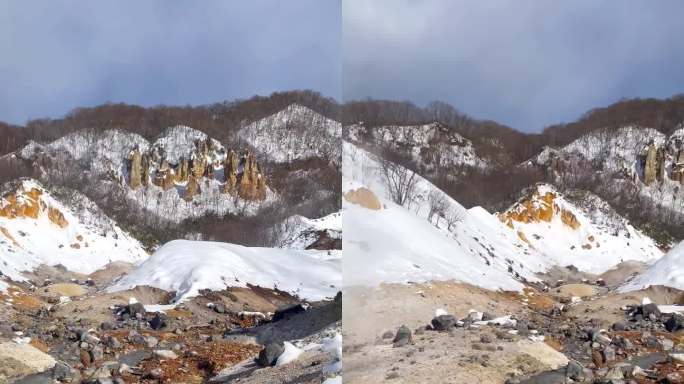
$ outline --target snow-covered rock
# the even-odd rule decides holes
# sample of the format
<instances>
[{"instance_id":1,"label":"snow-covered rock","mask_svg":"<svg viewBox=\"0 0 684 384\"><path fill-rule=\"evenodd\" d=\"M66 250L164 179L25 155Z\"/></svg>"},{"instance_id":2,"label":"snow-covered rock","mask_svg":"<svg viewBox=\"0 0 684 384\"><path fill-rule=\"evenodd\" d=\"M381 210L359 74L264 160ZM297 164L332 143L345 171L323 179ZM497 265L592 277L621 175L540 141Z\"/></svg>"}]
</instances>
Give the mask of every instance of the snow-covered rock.
<instances>
[{"instance_id":1,"label":"snow-covered rock","mask_svg":"<svg viewBox=\"0 0 684 384\"><path fill-rule=\"evenodd\" d=\"M5 184L2 188L2 197L0 201L0 272L15 280L23 280L22 271L30 271L42 264L53 265L61 264L69 270L82 273L91 273L111 262L122 261L136 263L146 259L148 255L139 242L120 228L91 201L86 197L75 191L61 191L59 199L35 180L23 179L18 181Z\"/></svg>"},{"instance_id":2,"label":"snow-covered rock","mask_svg":"<svg viewBox=\"0 0 684 384\"><path fill-rule=\"evenodd\" d=\"M684 290L684 242L681 242L653 265L646 271L629 281L619 289L624 292L643 289L653 285L663 285L682 290Z\"/></svg>"},{"instance_id":3,"label":"snow-covered rock","mask_svg":"<svg viewBox=\"0 0 684 384\"><path fill-rule=\"evenodd\" d=\"M628 221L620 216L604 201L595 195L585 191L573 191L566 197L549 184L538 184L525 191L519 201L497 216L523 240L550 260L552 264L563 266L572 265L583 271L594 273L602 273L623 261L634 260L650 263L660 258L663 254L654 241L630 225Z\"/></svg>"},{"instance_id":4,"label":"snow-covered rock","mask_svg":"<svg viewBox=\"0 0 684 384\"><path fill-rule=\"evenodd\" d=\"M270 288L276 288L312 300L316 300L334 296L342 288L341 251L311 251L248 247L227 243L175 240L164 245L135 270L110 287L108 291L118 291L145 285L176 292L176 302L195 296L203 289L220 290L229 287L245 287L249 284Z\"/></svg>"},{"instance_id":5,"label":"snow-covered rock","mask_svg":"<svg viewBox=\"0 0 684 384\"><path fill-rule=\"evenodd\" d=\"M335 212L324 217L317 219L309 219L300 215L291 216L278 226L278 238L276 242L277 247L281 248L300 249L309 249L317 244L324 236L327 240L334 241L341 241L342 237L342 212Z\"/></svg>"},{"instance_id":6,"label":"snow-covered rock","mask_svg":"<svg viewBox=\"0 0 684 384\"><path fill-rule=\"evenodd\" d=\"M454 131L439 123L431 123L422 125L402 126L390 126L368 127L362 124L353 125L348 127L349 139L352 143L359 143L370 139L371 143L382 146L390 145L394 150L405 152L418 164L429 172L438 168L452 167L465 165L477 167L485 167L488 163L478 156L471 141L465 138Z\"/></svg>"},{"instance_id":7,"label":"snow-covered rock","mask_svg":"<svg viewBox=\"0 0 684 384\"><path fill-rule=\"evenodd\" d=\"M341 124L299 104L292 104L283 110L245 126L240 129L238 136L254 147L259 154L275 162L286 162L319 157L335 164L339 164L341 155L341 142L342 128Z\"/></svg>"}]
</instances>

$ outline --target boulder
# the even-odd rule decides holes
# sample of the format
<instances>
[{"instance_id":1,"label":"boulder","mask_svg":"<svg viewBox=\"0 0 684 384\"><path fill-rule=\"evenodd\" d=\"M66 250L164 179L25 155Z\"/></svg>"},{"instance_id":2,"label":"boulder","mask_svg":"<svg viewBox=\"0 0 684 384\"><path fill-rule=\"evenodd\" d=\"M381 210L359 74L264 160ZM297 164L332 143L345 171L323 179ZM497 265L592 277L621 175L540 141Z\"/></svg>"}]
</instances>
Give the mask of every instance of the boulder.
<instances>
[{"instance_id":1,"label":"boulder","mask_svg":"<svg viewBox=\"0 0 684 384\"><path fill-rule=\"evenodd\" d=\"M154 317L149 323L150 327L155 330L158 330L166 326L167 326L166 316L162 314L158 313L154 316Z\"/></svg>"},{"instance_id":2,"label":"boulder","mask_svg":"<svg viewBox=\"0 0 684 384\"><path fill-rule=\"evenodd\" d=\"M456 318L452 315L442 315L434 317L431 322L433 329L439 331L445 331L455 326L457 322Z\"/></svg>"},{"instance_id":3,"label":"boulder","mask_svg":"<svg viewBox=\"0 0 684 384\"><path fill-rule=\"evenodd\" d=\"M263 367L274 366L279 356L283 353L285 348L283 343L278 343L274 342L266 345L260 352L256 360L257 364Z\"/></svg>"},{"instance_id":4,"label":"boulder","mask_svg":"<svg viewBox=\"0 0 684 384\"><path fill-rule=\"evenodd\" d=\"M393 347L400 347L411 343L412 339L412 335L410 329L403 325L398 328L397 332L393 340Z\"/></svg>"},{"instance_id":5,"label":"boulder","mask_svg":"<svg viewBox=\"0 0 684 384\"><path fill-rule=\"evenodd\" d=\"M676 314L672 314L672 315L664 324L665 327L668 332L676 332L677 330L684 329L684 315Z\"/></svg>"},{"instance_id":6,"label":"boulder","mask_svg":"<svg viewBox=\"0 0 684 384\"><path fill-rule=\"evenodd\" d=\"M586 375L583 366L577 361L572 360L567 363L566 369L566 377L573 380L577 381L581 381L585 379Z\"/></svg>"},{"instance_id":7,"label":"boulder","mask_svg":"<svg viewBox=\"0 0 684 384\"><path fill-rule=\"evenodd\" d=\"M278 321L286 319L298 313L305 312L306 308L301 304L293 304L289 305L283 306L276 310L273 316L272 321Z\"/></svg>"},{"instance_id":8,"label":"boulder","mask_svg":"<svg viewBox=\"0 0 684 384\"><path fill-rule=\"evenodd\" d=\"M11 379L48 371L56 365L56 361L49 355L28 344L20 344L12 342L2 342L0 345L0 382L15 382Z\"/></svg>"},{"instance_id":9,"label":"boulder","mask_svg":"<svg viewBox=\"0 0 684 384\"><path fill-rule=\"evenodd\" d=\"M128 304L125 308L123 314L128 314L132 317L130 318L135 318L138 314L145 315L146 311L143 304L136 302L137 303Z\"/></svg>"}]
</instances>

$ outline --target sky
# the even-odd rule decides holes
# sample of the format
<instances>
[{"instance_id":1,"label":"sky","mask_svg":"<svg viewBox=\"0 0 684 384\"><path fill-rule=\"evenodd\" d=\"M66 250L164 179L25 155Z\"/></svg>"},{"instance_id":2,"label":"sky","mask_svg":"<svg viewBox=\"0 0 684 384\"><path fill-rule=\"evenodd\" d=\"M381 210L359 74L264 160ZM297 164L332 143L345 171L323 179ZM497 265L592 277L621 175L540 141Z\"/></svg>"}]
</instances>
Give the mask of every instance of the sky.
<instances>
[{"instance_id":1,"label":"sky","mask_svg":"<svg viewBox=\"0 0 684 384\"><path fill-rule=\"evenodd\" d=\"M97 105L107 102L123 102L148 106L163 104L171 105L204 104L294 89L312 89L341 100L341 6L339 0L260 0L238 1L205 0L195 2L175 0L125 0L109 1L69 0L0 1L0 121L21 125L31 118L60 117L74 108Z\"/></svg>"},{"instance_id":2,"label":"sky","mask_svg":"<svg viewBox=\"0 0 684 384\"><path fill-rule=\"evenodd\" d=\"M343 0L343 100L374 98L411 101L422 107L433 99L448 102L462 112L477 118L494 120L526 132L537 132L550 124L573 121L590 109L608 105L623 98L667 97L684 93L684 0L622 0L618 1L596 0L549 1L541 0Z\"/></svg>"}]
</instances>

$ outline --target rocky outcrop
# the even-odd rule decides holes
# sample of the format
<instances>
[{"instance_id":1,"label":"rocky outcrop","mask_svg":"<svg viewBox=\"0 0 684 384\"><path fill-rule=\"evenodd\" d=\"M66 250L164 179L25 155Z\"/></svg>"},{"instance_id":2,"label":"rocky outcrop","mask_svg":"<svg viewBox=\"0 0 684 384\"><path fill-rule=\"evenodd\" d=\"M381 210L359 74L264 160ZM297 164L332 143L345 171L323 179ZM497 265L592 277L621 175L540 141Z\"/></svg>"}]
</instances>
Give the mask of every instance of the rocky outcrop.
<instances>
[{"instance_id":1,"label":"rocky outcrop","mask_svg":"<svg viewBox=\"0 0 684 384\"><path fill-rule=\"evenodd\" d=\"M143 154L142 156L141 163L142 167L141 174L141 181L142 185L146 187L149 186L150 176L149 170L151 164L150 160L150 156L147 154Z\"/></svg>"},{"instance_id":2,"label":"rocky outcrop","mask_svg":"<svg viewBox=\"0 0 684 384\"><path fill-rule=\"evenodd\" d=\"M164 147L155 147L146 152L140 152L138 148L134 149L129 155L129 185L132 190L149 184L149 180L155 185L166 191L178 184L187 186L182 197L185 201L190 201L200 193L200 185L203 179L211 180L215 179L222 184L220 188L223 193L235 194L246 200L265 200L268 188L266 179L254 155L247 149L240 157L233 149L227 153L212 140L208 138L204 140L195 140L193 149L188 157L168 157L177 159L177 164L172 164L167 159L167 153ZM222 181L219 174L214 171L224 169Z\"/></svg>"},{"instance_id":3,"label":"rocky outcrop","mask_svg":"<svg viewBox=\"0 0 684 384\"><path fill-rule=\"evenodd\" d=\"M40 198L42 191L36 188L33 188L27 191L15 191L5 194L2 198L2 202L0 205L0 217L4 217L12 219L17 218L25 218L23 217L37 219L41 209Z\"/></svg>"},{"instance_id":4,"label":"rocky outcrop","mask_svg":"<svg viewBox=\"0 0 684 384\"><path fill-rule=\"evenodd\" d=\"M189 202L190 200L191 202L194 197L194 196L200 193L200 187L197 179L193 176L189 176L188 179L185 191L184 200Z\"/></svg>"},{"instance_id":5,"label":"rocky outcrop","mask_svg":"<svg viewBox=\"0 0 684 384\"><path fill-rule=\"evenodd\" d=\"M254 156L251 152L247 151L239 163L242 165L242 173L238 175L240 180L239 193L240 197L251 200L263 200L266 195L266 186L265 181Z\"/></svg>"},{"instance_id":6,"label":"rocky outcrop","mask_svg":"<svg viewBox=\"0 0 684 384\"><path fill-rule=\"evenodd\" d=\"M664 147L658 147L652 142L648 147L644 162L644 183L647 185L651 185L657 181L662 182L665 178L665 162L667 155Z\"/></svg>"},{"instance_id":7,"label":"rocky outcrop","mask_svg":"<svg viewBox=\"0 0 684 384\"><path fill-rule=\"evenodd\" d=\"M181 158L180 163L177 169L176 176L176 182L182 183L187 182L188 182L189 172L189 163L185 158Z\"/></svg>"},{"instance_id":8,"label":"rocky outcrop","mask_svg":"<svg viewBox=\"0 0 684 384\"><path fill-rule=\"evenodd\" d=\"M129 177L129 184L132 189L136 189L141 186L142 174L142 157L140 152L137 148L132 151L129 159L131 163Z\"/></svg>"},{"instance_id":9,"label":"rocky outcrop","mask_svg":"<svg viewBox=\"0 0 684 384\"><path fill-rule=\"evenodd\" d=\"M571 211L564 209L561 212L561 221L566 225L573 229L577 229L580 227L580 223L577 218Z\"/></svg>"},{"instance_id":10,"label":"rocky outcrop","mask_svg":"<svg viewBox=\"0 0 684 384\"><path fill-rule=\"evenodd\" d=\"M344 196L345 200L351 203L359 205L372 210L380 210L382 206L380 201L372 191L364 187L362 187L355 190L351 190L345 193Z\"/></svg>"},{"instance_id":11,"label":"rocky outcrop","mask_svg":"<svg viewBox=\"0 0 684 384\"><path fill-rule=\"evenodd\" d=\"M236 190L238 171L238 161L236 153L232 149L228 154L225 161L224 168L224 174L225 178L224 191L226 193L234 193Z\"/></svg>"},{"instance_id":12,"label":"rocky outcrop","mask_svg":"<svg viewBox=\"0 0 684 384\"><path fill-rule=\"evenodd\" d=\"M680 184L684 184L684 150L679 150L676 160L672 167L672 179L680 183Z\"/></svg>"},{"instance_id":13,"label":"rocky outcrop","mask_svg":"<svg viewBox=\"0 0 684 384\"><path fill-rule=\"evenodd\" d=\"M53 223L61 228L66 228L69 224L67 220L65 218L62 212L58 209L53 207L49 207L48 210L48 217L52 223Z\"/></svg>"}]
</instances>

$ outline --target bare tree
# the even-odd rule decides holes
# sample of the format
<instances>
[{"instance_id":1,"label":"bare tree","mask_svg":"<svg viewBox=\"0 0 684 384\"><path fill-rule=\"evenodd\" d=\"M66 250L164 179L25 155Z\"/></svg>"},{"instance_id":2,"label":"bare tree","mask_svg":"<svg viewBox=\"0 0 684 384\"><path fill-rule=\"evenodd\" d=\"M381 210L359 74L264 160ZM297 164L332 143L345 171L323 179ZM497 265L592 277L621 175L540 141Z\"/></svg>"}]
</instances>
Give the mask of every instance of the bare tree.
<instances>
[{"instance_id":1,"label":"bare tree","mask_svg":"<svg viewBox=\"0 0 684 384\"><path fill-rule=\"evenodd\" d=\"M465 210L453 207L448 209L444 216L447 223L447 228L450 232L455 224L463 221L465 217Z\"/></svg>"},{"instance_id":2,"label":"bare tree","mask_svg":"<svg viewBox=\"0 0 684 384\"><path fill-rule=\"evenodd\" d=\"M439 226L439 218L444 217L447 209L447 201L445 195L441 191L437 190L431 190L428 195L429 212L428 213L428 221L432 223L432 220L436 215L437 219L436 226Z\"/></svg>"},{"instance_id":3,"label":"bare tree","mask_svg":"<svg viewBox=\"0 0 684 384\"><path fill-rule=\"evenodd\" d=\"M415 197L416 191L416 187L418 179L416 173L402 166L388 160L380 158L380 165L382 173L385 179L389 197L397 204L405 207L410 208L412 202Z\"/></svg>"}]
</instances>

